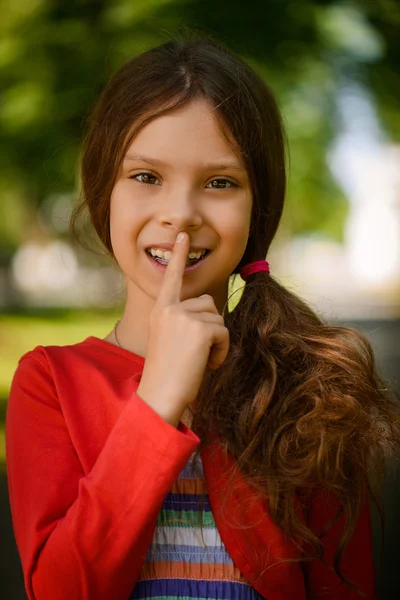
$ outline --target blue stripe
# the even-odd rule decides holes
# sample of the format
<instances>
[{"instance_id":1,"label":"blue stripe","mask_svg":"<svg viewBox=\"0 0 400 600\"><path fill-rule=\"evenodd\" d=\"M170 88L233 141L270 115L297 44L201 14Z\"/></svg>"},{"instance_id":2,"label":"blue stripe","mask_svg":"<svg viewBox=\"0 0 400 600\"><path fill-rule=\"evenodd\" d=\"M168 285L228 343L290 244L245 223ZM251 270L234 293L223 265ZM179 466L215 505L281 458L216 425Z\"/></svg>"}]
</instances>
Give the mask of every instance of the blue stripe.
<instances>
[{"instance_id":1,"label":"blue stripe","mask_svg":"<svg viewBox=\"0 0 400 600\"><path fill-rule=\"evenodd\" d=\"M165 596L174 599L185 596L195 599L199 598L218 599L229 598L229 600L259 600L263 598L256 590L249 585L236 582L222 581L202 581L186 579L159 579L161 580L141 581L137 583L129 599L134 600L158 596Z\"/></svg>"},{"instance_id":2,"label":"blue stripe","mask_svg":"<svg viewBox=\"0 0 400 600\"><path fill-rule=\"evenodd\" d=\"M165 544L158 543L152 544L148 551L145 562L185 562L201 564L219 563L228 564L234 564L225 547L221 546L197 547L185 545Z\"/></svg>"},{"instance_id":3,"label":"blue stripe","mask_svg":"<svg viewBox=\"0 0 400 600\"><path fill-rule=\"evenodd\" d=\"M192 458L189 459L189 460L183 468L180 473L178 477L181 478L188 478L192 479L194 478L198 478L197 474L194 472L194 468L192 462ZM204 477L204 474L203 465L200 457L197 464L198 464L200 474Z\"/></svg>"},{"instance_id":4,"label":"blue stripe","mask_svg":"<svg viewBox=\"0 0 400 600\"><path fill-rule=\"evenodd\" d=\"M166 496L162 507L163 509L177 511L186 510L184 511L190 510L199 511L200 506L200 502L202 498L202 494L176 494L169 492ZM206 494L204 501L204 512L211 511L211 505L208 497Z\"/></svg>"}]
</instances>

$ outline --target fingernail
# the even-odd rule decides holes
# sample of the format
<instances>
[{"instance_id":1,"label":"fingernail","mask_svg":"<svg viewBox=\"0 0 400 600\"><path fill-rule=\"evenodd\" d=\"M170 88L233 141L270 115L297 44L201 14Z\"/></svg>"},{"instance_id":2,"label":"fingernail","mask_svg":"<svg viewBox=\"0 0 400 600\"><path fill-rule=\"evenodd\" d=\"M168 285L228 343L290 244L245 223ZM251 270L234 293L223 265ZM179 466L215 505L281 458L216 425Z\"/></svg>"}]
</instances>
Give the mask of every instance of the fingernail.
<instances>
[{"instance_id":1,"label":"fingernail","mask_svg":"<svg viewBox=\"0 0 400 600\"><path fill-rule=\"evenodd\" d=\"M180 232L177 237L176 240L177 243L181 243L183 242L185 238L185 234L184 232Z\"/></svg>"}]
</instances>

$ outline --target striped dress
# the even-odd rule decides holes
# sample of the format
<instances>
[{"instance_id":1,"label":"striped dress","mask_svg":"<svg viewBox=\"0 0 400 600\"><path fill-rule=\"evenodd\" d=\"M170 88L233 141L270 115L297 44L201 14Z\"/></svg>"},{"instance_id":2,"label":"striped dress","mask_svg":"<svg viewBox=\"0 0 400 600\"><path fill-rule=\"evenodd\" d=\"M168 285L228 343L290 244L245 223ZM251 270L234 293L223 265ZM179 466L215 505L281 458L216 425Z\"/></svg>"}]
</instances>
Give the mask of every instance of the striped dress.
<instances>
[{"instance_id":1,"label":"striped dress","mask_svg":"<svg viewBox=\"0 0 400 600\"><path fill-rule=\"evenodd\" d=\"M234 564L221 539L212 513L208 496L204 497L203 530L204 546L197 517L199 501L206 489L201 457L198 457L197 469L201 473L198 478L193 468L194 452L166 497L159 515L153 539L137 582L129 600L149 599L156 600L213 600L260 600L264 598L249 583Z\"/></svg>"}]
</instances>

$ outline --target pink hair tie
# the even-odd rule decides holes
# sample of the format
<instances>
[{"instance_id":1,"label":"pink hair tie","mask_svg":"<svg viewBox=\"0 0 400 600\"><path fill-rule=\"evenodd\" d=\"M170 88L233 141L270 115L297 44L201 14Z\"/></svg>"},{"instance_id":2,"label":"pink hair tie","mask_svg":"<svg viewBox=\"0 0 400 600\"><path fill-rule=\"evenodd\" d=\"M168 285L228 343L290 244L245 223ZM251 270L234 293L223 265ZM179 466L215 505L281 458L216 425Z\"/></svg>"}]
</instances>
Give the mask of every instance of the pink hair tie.
<instances>
[{"instance_id":1,"label":"pink hair tie","mask_svg":"<svg viewBox=\"0 0 400 600\"><path fill-rule=\"evenodd\" d=\"M265 271L269 273L270 271L269 267L269 263L265 260L257 260L259 261L254 261L244 266L240 271L240 275L243 280L246 280L248 276L254 273L261 271Z\"/></svg>"}]
</instances>

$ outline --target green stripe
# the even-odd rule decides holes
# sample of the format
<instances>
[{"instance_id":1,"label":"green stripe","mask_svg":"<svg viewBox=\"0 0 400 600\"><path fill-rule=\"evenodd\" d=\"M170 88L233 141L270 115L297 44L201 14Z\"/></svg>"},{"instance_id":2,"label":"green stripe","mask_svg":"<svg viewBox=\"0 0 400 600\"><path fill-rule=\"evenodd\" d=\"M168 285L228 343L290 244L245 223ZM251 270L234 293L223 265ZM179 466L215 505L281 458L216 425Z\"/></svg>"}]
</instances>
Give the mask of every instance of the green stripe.
<instances>
[{"instance_id":1,"label":"green stripe","mask_svg":"<svg viewBox=\"0 0 400 600\"><path fill-rule=\"evenodd\" d=\"M158 526L197 527L199 526L199 519L198 512L192 510L188 511L180 510L178 511L162 509L158 516L157 523ZM216 528L216 523L211 511L203 512L202 521L203 528Z\"/></svg>"}]
</instances>

